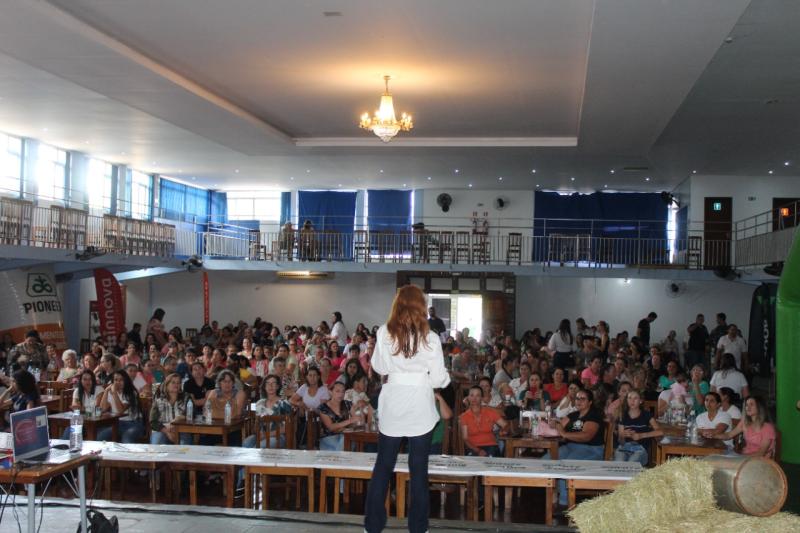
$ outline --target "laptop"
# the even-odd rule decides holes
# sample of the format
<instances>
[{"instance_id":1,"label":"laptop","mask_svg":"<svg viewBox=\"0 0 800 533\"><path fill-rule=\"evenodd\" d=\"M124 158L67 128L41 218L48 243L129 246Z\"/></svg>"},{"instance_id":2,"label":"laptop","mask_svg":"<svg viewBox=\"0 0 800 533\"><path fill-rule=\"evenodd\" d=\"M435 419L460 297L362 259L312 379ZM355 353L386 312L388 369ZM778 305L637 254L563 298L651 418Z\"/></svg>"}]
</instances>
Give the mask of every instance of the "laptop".
<instances>
[{"instance_id":1,"label":"laptop","mask_svg":"<svg viewBox=\"0 0 800 533\"><path fill-rule=\"evenodd\" d=\"M52 449L50 445L47 412L47 408L42 406L10 414L13 457L15 463L20 462L35 464L43 463L54 464L62 463L70 460L71 456L68 450Z\"/></svg>"}]
</instances>

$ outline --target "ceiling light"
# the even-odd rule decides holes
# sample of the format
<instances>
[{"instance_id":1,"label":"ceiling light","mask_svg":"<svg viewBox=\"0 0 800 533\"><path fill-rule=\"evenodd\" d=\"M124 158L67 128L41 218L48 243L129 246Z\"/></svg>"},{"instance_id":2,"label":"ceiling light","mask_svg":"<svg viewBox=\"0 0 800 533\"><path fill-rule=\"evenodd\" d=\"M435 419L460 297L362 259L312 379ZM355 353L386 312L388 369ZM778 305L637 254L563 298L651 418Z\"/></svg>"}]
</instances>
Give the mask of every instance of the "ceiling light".
<instances>
[{"instance_id":1,"label":"ceiling light","mask_svg":"<svg viewBox=\"0 0 800 533\"><path fill-rule=\"evenodd\" d=\"M291 182L292 181L295 179L292 175L290 178Z\"/></svg>"},{"instance_id":2,"label":"ceiling light","mask_svg":"<svg viewBox=\"0 0 800 533\"><path fill-rule=\"evenodd\" d=\"M645 181L650 181L650 177L645 177L645 179L644 177Z\"/></svg>"},{"instance_id":3,"label":"ceiling light","mask_svg":"<svg viewBox=\"0 0 800 533\"><path fill-rule=\"evenodd\" d=\"M184 171L182 169L178 169L178 173L182 173Z\"/></svg>"},{"instance_id":4,"label":"ceiling light","mask_svg":"<svg viewBox=\"0 0 800 533\"><path fill-rule=\"evenodd\" d=\"M234 172L238 174L240 171L239 169L235 169Z\"/></svg>"},{"instance_id":5,"label":"ceiling light","mask_svg":"<svg viewBox=\"0 0 800 533\"><path fill-rule=\"evenodd\" d=\"M790 161L785 161L784 164L784 166L790 166Z\"/></svg>"},{"instance_id":6,"label":"ceiling light","mask_svg":"<svg viewBox=\"0 0 800 533\"><path fill-rule=\"evenodd\" d=\"M218 188L218 184L215 183L213 186L216 188L217 186Z\"/></svg>"},{"instance_id":7,"label":"ceiling light","mask_svg":"<svg viewBox=\"0 0 800 533\"><path fill-rule=\"evenodd\" d=\"M536 173L536 169L533 169L532 168L531 173L535 174Z\"/></svg>"},{"instance_id":8,"label":"ceiling light","mask_svg":"<svg viewBox=\"0 0 800 533\"><path fill-rule=\"evenodd\" d=\"M469 188L472 188L473 186L474 185L470 183L469 185L468 183Z\"/></svg>"},{"instance_id":9,"label":"ceiling light","mask_svg":"<svg viewBox=\"0 0 800 533\"><path fill-rule=\"evenodd\" d=\"M608 188L608 185L606 184L604 184L604 188Z\"/></svg>"},{"instance_id":10,"label":"ceiling light","mask_svg":"<svg viewBox=\"0 0 800 533\"><path fill-rule=\"evenodd\" d=\"M497 180L502 181L503 179L503 177L501 176L497 178L499 179Z\"/></svg>"},{"instance_id":11,"label":"ceiling light","mask_svg":"<svg viewBox=\"0 0 800 533\"><path fill-rule=\"evenodd\" d=\"M460 171L457 167L455 170L454 168L454 173L456 173L456 174L460 172Z\"/></svg>"},{"instance_id":12,"label":"ceiling light","mask_svg":"<svg viewBox=\"0 0 800 533\"><path fill-rule=\"evenodd\" d=\"M88 145L89 143L90 145L90 141L89 140L85 140L84 143Z\"/></svg>"},{"instance_id":13,"label":"ceiling light","mask_svg":"<svg viewBox=\"0 0 800 533\"><path fill-rule=\"evenodd\" d=\"M692 174L697 174L697 170L692 170Z\"/></svg>"},{"instance_id":14,"label":"ceiling light","mask_svg":"<svg viewBox=\"0 0 800 533\"><path fill-rule=\"evenodd\" d=\"M384 76L385 86L385 91L381 97L380 106L371 119L368 113L362 114L359 126L363 129L370 130L386 144L400 131L408 131L413 128L413 121L411 116L403 112L399 121L398 121L395 115L392 96L389 90L388 84L391 77L387 75Z\"/></svg>"},{"instance_id":15,"label":"ceiling light","mask_svg":"<svg viewBox=\"0 0 800 533\"><path fill-rule=\"evenodd\" d=\"M46 127L42 128L42 130L43 132L47 132L49 130L47 129L49 128Z\"/></svg>"},{"instance_id":16,"label":"ceiling light","mask_svg":"<svg viewBox=\"0 0 800 533\"><path fill-rule=\"evenodd\" d=\"M384 173L384 170L382 169L379 170L380 173Z\"/></svg>"},{"instance_id":17,"label":"ceiling light","mask_svg":"<svg viewBox=\"0 0 800 533\"><path fill-rule=\"evenodd\" d=\"M403 187L407 187L407 184L405 183L403 183Z\"/></svg>"},{"instance_id":18,"label":"ceiling light","mask_svg":"<svg viewBox=\"0 0 800 533\"><path fill-rule=\"evenodd\" d=\"M536 188L539 188L540 186L540 184L536 184Z\"/></svg>"},{"instance_id":19,"label":"ceiling light","mask_svg":"<svg viewBox=\"0 0 800 533\"><path fill-rule=\"evenodd\" d=\"M571 177L570 179L571 181L575 181L576 178L575 177Z\"/></svg>"},{"instance_id":20,"label":"ceiling light","mask_svg":"<svg viewBox=\"0 0 800 533\"><path fill-rule=\"evenodd\" d=\"M194 176L191 178L193 181L196 181L197 178Z\"/></svg>"},{"instance_id":21,"label":"ceiling light","mask_svg":"<svg viewBox=\"0 0 800 533\"><path fill-rule=\"evenodd\" d=\"M427 180L431 181L429 180L432 180L432 178L433 177L429 176L428 175Z\"/></svg>"},{"instance_id":22,"label":"ceiling light","mask_svg":"<svg viewBox=\"0 0 800 533\"><path fill-rule=\"evenodd\" d=\"M771 175L775 173L774 172L773 170L769 170L768 173L769 174Z\"/></svg>"},{"instance_id":23,"label":"ceiling light","mask_svg":"<svg viewBox=\"0 0 800 533\"><path fill-rule=\"evenodd\" d=\"M615 172L616 172L613 168L608 172L611 172L613 174Z\"/></svg>"},{"instance_id":24,"label":"ceiling light","mask_svg":"<svg viewBox=\"0 0 800 533\"><path fill-rule=\"evenodd\" d=\"M338 183L338 187L342 187L342 186L341 182L339 185Z\"/></svg>"},{"instance_id":25,"label":"ceiling light","mask_svg":"<svg viewBox=\"0 0 800 533\"><path fill-rule=\"evenodd\" d=\"M310 169L306 169L306 173L310 173L312 171Z\"/></svg>"}]
</instances>

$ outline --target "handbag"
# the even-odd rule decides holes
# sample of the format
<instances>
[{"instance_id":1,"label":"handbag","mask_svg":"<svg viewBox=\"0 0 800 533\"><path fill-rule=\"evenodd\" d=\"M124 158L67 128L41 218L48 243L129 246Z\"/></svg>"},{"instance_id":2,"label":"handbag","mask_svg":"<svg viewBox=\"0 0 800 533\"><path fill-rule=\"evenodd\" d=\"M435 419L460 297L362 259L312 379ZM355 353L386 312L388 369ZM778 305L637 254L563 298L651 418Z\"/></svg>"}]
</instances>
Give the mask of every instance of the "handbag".
<instances>
[{"instance_id":1,"label":"handbag","mask_svg":"<svg viewBox=\"0 0 800 533\"><path fill-rule=\"evenodd\" d=\"M119 533L119 524L116 516L112 516L110 520L102 513L92 509L87 510L87 532L92 533ZM81 524L79 523L76 533L81 533Z\"/></svg>"}]
</instances>

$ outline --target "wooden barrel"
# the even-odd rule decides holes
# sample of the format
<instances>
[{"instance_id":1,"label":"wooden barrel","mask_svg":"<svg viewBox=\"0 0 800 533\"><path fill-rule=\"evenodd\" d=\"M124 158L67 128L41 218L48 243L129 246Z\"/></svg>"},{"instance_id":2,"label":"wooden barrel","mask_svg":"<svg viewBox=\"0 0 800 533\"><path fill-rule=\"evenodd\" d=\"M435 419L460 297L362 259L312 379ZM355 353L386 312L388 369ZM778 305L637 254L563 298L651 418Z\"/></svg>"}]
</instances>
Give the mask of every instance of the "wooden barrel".
<instances>
[{"instance_id":1,"label":"wooden barrel","mask_svg":"<svg viewBox=\"0 0 800 533\"><path fill-rule=\"evenodd\" d=\"M722 509L760 517L769 516L780 511L787 497L788 486L786 477L780 466L773 460L762 457L740 456L710 456L703 459L714 465L713 484L716 502Z\"/></svg>"}]
</instances>

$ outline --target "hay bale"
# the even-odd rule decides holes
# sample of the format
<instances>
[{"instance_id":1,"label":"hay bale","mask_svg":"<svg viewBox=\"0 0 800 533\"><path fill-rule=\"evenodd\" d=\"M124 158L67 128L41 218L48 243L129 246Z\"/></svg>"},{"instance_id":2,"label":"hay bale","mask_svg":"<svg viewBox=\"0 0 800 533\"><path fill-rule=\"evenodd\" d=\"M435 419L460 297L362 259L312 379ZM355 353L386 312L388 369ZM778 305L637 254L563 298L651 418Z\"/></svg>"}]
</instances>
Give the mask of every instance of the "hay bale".
<instances>
[{"instance_id":1,"label":"hay bale","mask_svg":"<svg viewBox=\"0 0 800 533\"><path fill-rule=\"evenodd\" d=\"M673 459L658 467L644 471L628 482L620 486L611 494L583 502L567 514L583 533L627 532L642 531L650 524L672 524L688 516L702 515L717 510L714 498L712 478L713 469L710 464L691 458Z\"/></svg>"},{"instance_id":2,"label":"hay bale","mask_svg":"<svg viewBox=\"0 0 800 533\"><path fill-rule=\"evenodd\" d=\"M800 517L784 512L767 517L758 517L722 510L713 510L702 514L683 518L672 523L664 522L653 524L641 530L644 533L684 533L688 531L698 531L731 532L742 533L747 532L770 533L784 533L800 531Z\"/></svg>"}]
</instances>

